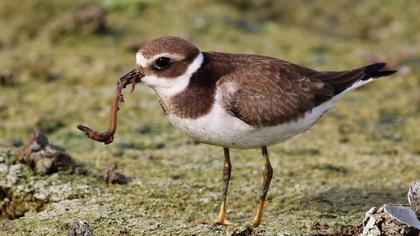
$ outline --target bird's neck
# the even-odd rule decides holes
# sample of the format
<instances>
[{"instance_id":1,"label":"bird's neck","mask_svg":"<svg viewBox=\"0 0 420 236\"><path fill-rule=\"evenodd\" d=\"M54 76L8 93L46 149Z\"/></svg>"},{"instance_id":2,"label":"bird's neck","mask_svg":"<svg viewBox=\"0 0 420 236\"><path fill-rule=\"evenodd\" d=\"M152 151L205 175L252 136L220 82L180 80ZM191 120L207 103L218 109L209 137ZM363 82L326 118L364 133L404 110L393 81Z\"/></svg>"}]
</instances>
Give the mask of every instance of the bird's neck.
<instances>
[{"instance_id":1,"label":"bird's neck","mask_svg":"<svg viewBox=\"0 0 420 236\"><path fill-rule=\"evenodd\" d=\"M206 53L202 53L203 57L203 60L200 67L192 74L188 77L188 84L179 92L170 96L162 93L162 90L155 90L161 100L161 105L167 114L175 115L182 118L186 118L195 119L208 113L211 109L215 101L216 84L222 75L220 70L213 67L217 66L213 63L210 55Z\"/></svg>"}]
</instances>

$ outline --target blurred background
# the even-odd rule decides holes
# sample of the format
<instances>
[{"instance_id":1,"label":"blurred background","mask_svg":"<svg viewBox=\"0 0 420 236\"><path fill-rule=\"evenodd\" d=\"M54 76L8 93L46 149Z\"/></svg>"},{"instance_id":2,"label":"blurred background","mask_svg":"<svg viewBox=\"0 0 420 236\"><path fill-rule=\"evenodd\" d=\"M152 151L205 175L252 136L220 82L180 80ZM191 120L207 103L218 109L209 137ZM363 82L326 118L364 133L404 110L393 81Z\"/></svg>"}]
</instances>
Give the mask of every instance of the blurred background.
<instances>
[{"instance_id":1,"label":"blurred background","mask_svg":"<svg viewBox=\"0 0 420 236\"><path fill-rule=\"evenodd\" d=\"M86 177L73 177L76 185L79 180L104 192L134 199L143 196L141 203L127 200L134 208L149 204L149 199L159 199L165 203L168 194L175 196L166 216L158 207L147 209L157 222L177 218L169 230L187 230L191 218L209 217L217 211L222 162L220 148L196 144L172 127L161 110L157 98L149 88L138 88L136 93L125 95L125 102L119 114L119 129L113 145L105 146L87 139L74 127L78 124L88 124L98 129L105 129L116 80L135 66L135 53L144 43L159 36L172 35L188 39L204 51L216 51L257 54L280 58L318 70L344 70L376 62L387 62L390 68L400 70L397 75L381 79L349 95L310 132L272 148L275 174L265 227L270 232L311 232L314 220L330 225L358 225L369 207L389 201L400 202L405 201L405 189L416 176L420 161L420 2L413 0L328 1L220 0L210 1L188 0L100 0L96 1L50 0L0 1L0 153L15 153L36 127L44 131L53 143L64 147L75 160L85 164L93 173L100 172L108 163L116 163L133 179L130 190L125 187L109 187ZM232 219L240 221L254 211L249 202L256 203L262 163L257 157L258 153L238 151L233 162L235 179L232 191L234 212ZM104 221L98 220L95 226L101 233L106 227ZM26 227L16 221L8 226L11 233L15 227ZM107 201L108 212L117 211L112 202ZM116 223L110 228L116 232L123 223ZM193 228L191 232L208 232L203 228ZM20 221L34 225L35 218ZM46 222L62 222L60 216ZM93 193L84 193L83 198L89 199ZM300 219L291 224L288 217ZM180 201L189 202L188 206L180 206ZM181 211L190 213L179 217Z\"/></svg>"}]
</instances>

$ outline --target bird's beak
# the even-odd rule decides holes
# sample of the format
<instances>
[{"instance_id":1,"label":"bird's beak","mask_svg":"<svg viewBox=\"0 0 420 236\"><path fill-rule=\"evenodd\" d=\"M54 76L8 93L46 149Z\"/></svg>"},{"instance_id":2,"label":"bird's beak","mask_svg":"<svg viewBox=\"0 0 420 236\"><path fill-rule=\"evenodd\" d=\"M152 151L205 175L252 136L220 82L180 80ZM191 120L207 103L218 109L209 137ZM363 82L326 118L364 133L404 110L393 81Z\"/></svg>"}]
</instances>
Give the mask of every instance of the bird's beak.
<instances>
[{"instance_id":1,"label":"bird's beak","mask_svg":"<svg viewBox=\"0 0 420 236\"><path fill-rule=\"evenodd\" d=\"M135 68L120 78L118 82L123 84L123 88L125 88L127 84L132 84L131 92L132 92L136 89L135 88L136 83L141 82L141 78L144 77L144 74L142 73L140 68Z\"/></svg>"},{"instance_id":2,"label":"bird's beak","mask_svg":"<svg viewBox=\"0 0 420 236\"><path fill-rule=\"evenodd\" d=\"M120 78L119 81L120 83L129 84L134 84L140 82L141 82L141 78L145 76L144 75L141 71L140 68L135 68Z\"/></svg>"}]
</instances>

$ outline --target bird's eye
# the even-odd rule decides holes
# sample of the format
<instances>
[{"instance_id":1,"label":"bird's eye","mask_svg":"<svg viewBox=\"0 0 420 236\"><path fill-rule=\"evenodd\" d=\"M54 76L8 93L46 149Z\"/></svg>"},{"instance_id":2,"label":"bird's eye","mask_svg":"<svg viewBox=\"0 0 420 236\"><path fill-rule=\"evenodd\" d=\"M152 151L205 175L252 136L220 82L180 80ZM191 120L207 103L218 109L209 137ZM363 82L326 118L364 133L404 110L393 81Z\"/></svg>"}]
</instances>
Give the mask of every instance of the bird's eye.
<instances>
[{"instance_id":1,"label":"bird's eye","mask_svg":"<svg viewBox=\"0 0 420 236\"><path fill-rule=\"evenodd\" d=\"M154 66L155 68L161 70L159 69L163 69L169 66L172 61L170 58L166 57L160 57L155 61Z\"/></svg>"}]
</instances>

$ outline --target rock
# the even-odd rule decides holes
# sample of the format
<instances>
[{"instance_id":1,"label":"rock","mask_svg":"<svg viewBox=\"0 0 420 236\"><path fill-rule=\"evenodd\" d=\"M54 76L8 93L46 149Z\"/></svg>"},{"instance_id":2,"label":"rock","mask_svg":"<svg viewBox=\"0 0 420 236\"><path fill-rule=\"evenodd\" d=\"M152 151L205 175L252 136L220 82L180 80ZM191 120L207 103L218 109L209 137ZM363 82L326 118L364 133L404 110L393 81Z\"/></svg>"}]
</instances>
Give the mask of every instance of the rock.
<instances>
[{"instance_id":1,"label":"rock","mask_svg":"<svg viewBox=\"0 0 420 236\"><path fill-rule=\"evenodd\" d=\"M92 33L98 33L103 31L107 28L106 25L106 12L104 8L100 5L98 4L89 4L91 5L86 5L76 9L73 13L73 18L77 28L82 28L80 29L85 30Z\"/></svg>"},{"instance_id":2,"label":"rock","mask_svg":"<svg viewBox=\"0 0 420 236\"><path fill-rule=\"evenodd\" d=\"M408 194L408 201L410 206L413 210L418 218L420 218L420 180L415 180L417 181L414 181L409 189Z\"/></svg>"},{"instance_id":3,"label":"rock","mask_svg":"<svg viewBox=\"0 0 420 236\"><path fill-rule=\"evenodd\" d=\"M103 173L103 178L107 183L114 184L126 184L128 181L126 177L118 168L116 164L112 164L114 165L111 165L106 168L105 169Z\"/></svg>"},{"instance_id":4,"label":"rock","mask_svg":"<svg viewBox=\"0 0 420 236\"><path fill-rule=\"evenodd\" d=\"M11 165L0 163L0 188L10 188L13 186L17 185L20 181L21 177L23 176L22 171L24 167L24 165L18 163L18 164ZM1 193L0 195L0 201L1 199Z\"/></svg>"},{"instance_id":5,"label":"rock","mask_svg":"<svg viewBox=\"0 0 420 236\"><path fill-rule=\"evenodd\" d=\"M93 236L93 230L91 226L86 222L81 220L75 220L70 227L69 231L68 232L68 236Z\"/></svg>"},{"instance_id":6,"label":"rock","mask_svg":"<svg viewBox=\"0 0 420 236\"><path fill-rule=\"evenodd\" d=\"M36 131L28 142L18 153L7 151L1 151L0 156L5 159L0 165L0 222L6 219L13 220L33 213L43 211L48 204L90 195L94 192L98 193L97 189L82 183L84 179L80 177L76 181L72 181L70 175L77 171L73 163L68 155L64 153L64 149L50 144L47 137L38 131ZM73 170L65 173L58 173L45 176L34 175L32 170L37 170L38 172L47 173L69 167ZM2 226L0 226L0 232L4 232Z\"/></svg>"},{"instance_id":7,"label":"rock","mask_svg":"<svg viewBox=\"0 0 420 236\"><path fill-rule=\"evenodd\" d=\"M8 175L6 177L7 183L10 185L15 185L18 181L22 174L23 165L20 164L16 164L9 167Z\"/></svg>"},{"instance_id":8,"label":"rock","mask_svg":"<svg viewBox=\"0 0 420 236\"><path fill-rule=\"evenodd\" d=\"M30 142L30 148L32 152L37 152L46 147L49 143L47 136L43 134L40 130L35 130L31 139L29 142Z\"/></svg>"},{"instance_id":9,"label":"rock","mask_svg":"<svg viewBox=\"0 0 420 236\"><path fill-rule=\"evenodd\" d=\"M363 221L363 229L362 236L381 236L383 235L392 236L419 235L420 231L415 228L405 224L391 217L384 209L384 207L373 207L367 212Z\"/></svg>"},{"instance_id":10,"label":"rock","mask_svg":"<svg viewBox=\"0 0 420 236\"><path fill-rule=\"evenodd\" d=\"M50 174L58 171L65 170L72 168L75 166L71 156L67 154L63 148L50 144L46 135L45 135L39 130L35 130L32 135L27 144L23 146L18 155L17 158L19 162L25 164L34 169L39 173L44 174Z\"/></svg>"},{"instance_id":11,"label":"rock","mask_svg":"<svg viewBox=\"0 0 420 236\"><path fill-rule=\"evenodd\" d=\"M53 159L49 159L45 158L37 161L36 164L35 169L36 169L38 173L44 173L42 174L51 173L54 165L53 163Z\"/></svg>"},{"instance_id":12,"label":"rock","mask_svg":"<svg viewBox=\"0 0 420 236\"><path fill-rule=\"evenodd\" d=\"M44 202L40 200L33 197L32 190L26 186L27 182L25 181L25 177L23 173L23 168L28 168L23 165L18 163L13 165L8 166L7 164L0 164L0 221L3 219L15 219L25 215L26 212L32 210L37 210L42 208Z\"/></svg>"},{"instance_id":13,"label":"rock","mask_svg":"<svg viewBox=\"0 0 420 236\"><path fill-rule=\"evenodd\" d=\"M248 227L244 230L232 233L232 236L249 236L256 235L253 233L253 229L250 227Z\"/></svg>"}]
</instances>

